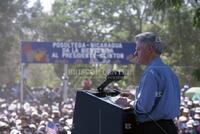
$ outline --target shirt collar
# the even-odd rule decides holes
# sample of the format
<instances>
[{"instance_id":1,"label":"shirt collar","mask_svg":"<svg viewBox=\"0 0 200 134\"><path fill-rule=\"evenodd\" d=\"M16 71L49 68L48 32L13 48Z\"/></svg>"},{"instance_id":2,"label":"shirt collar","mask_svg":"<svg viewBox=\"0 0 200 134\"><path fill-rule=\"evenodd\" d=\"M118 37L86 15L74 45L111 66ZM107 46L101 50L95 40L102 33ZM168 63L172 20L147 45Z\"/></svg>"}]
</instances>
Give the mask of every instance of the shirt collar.
<instances>
[{"instance_id":1,"label":"shirt collar","mask_svg":"<svg viewBox=\"0 0 200 134\"><path fill-rule=\"evenodd\" d=\"M154 66L158 66L161 62L162 64L162 61L160 57L161 56L157 56L147 65L145 70L146 70L150 67Z\"/></svg>"}]
</instances>

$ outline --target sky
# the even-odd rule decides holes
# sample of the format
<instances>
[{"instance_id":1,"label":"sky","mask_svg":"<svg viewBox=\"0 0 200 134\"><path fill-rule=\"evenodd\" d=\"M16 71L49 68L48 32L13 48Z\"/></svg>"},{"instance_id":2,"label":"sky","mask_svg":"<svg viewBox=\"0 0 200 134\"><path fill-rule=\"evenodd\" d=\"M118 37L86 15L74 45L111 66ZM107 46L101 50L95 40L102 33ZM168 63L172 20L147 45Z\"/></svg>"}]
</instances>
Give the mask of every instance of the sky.
<instances>
[{"instance_id":1,"label":"sky","mask_svg":"<svg viewBox=\"0 0 200 134\"><path fill-rule=\"evenodd\" d=\"M40 0L43 7L44 7L43 11L46 12L52 11L51 10L51 5L53 4L54 0ZM38 0L29 0L29 5L30 7L34 4L33 3L37 1Z\"/></svg>"}]
</instances>

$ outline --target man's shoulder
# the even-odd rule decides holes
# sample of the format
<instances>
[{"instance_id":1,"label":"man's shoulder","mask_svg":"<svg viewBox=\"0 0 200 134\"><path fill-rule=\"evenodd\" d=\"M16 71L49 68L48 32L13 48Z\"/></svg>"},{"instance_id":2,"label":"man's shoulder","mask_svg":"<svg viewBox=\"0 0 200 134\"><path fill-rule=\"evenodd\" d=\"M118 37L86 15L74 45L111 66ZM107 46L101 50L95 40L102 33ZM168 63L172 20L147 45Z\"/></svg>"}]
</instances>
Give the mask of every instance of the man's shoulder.
<instances>
[{"instance_id":1,"label":"man's shoulder","mask_svg":"<svg viewBox=\"0 0 200 134\"><path fill-rule=\"evenodd\" d=\"M157 64L159 65L149 66L145 71L145 72L152 73L161 72L170 68L164 64Z\"/></svg>"},{"instance_id":2,"label":"man's shoulder","mask_svg":"<svg viewBox=\"0 0 200 134\"><path fill-rule=\"evenodd\" d=\"M170 71L171 73L171 70L167 65L163 64L164 65L156 66L151 66L147 69L145 71L144 75L147 75L145 76L150 75L153 77L155 77L159 79L166 77L165 75L169 73Z\"/></svg>"}]
</instances>

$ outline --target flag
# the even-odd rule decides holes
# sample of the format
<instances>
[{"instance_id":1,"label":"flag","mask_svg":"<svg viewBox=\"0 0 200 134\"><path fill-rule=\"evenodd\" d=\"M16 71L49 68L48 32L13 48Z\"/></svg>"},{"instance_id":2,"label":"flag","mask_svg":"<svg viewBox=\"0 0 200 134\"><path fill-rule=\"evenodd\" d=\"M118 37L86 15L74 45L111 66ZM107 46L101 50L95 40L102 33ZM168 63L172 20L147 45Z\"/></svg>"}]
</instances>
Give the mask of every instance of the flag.
<instances>
[{"instance_id":1,"label":"flag","mask_svg":"<svg viewBox=\"0 0 200 134\"><path fill-rule=\"evenodd\" d=\"M57 129L56 125L52 122L48 122L47 127L46 125L46 130L47 134L57 134Z\"/></svg>"}]
</instances>

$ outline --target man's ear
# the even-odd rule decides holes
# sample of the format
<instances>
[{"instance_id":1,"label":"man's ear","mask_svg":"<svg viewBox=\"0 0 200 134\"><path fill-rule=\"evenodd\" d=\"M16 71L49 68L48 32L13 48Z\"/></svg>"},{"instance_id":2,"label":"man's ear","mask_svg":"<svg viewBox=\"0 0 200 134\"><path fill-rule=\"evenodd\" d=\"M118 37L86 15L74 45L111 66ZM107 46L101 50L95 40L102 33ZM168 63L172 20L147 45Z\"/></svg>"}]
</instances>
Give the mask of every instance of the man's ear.
<instances>
[{"instance_id":1,"label":"man's ear","mask_svg":"<svg viewBox=\"0 0 200 134\"><path fill-rule=\"evenodd\" d=\"M149 50L151 53L155 53L155 48L151 45L150 47L149 45Z\"/></svg>"},{"instance_id":2,"label":"man's ear","mask_svg":"<svg viewBox=\"0 0 200 134\"><path fill-rule=\"evenodd\" d=\"M152 53L154 50L152 46L148 46L148 51Z\"/></svg>"}]
</instances>

